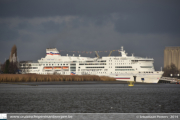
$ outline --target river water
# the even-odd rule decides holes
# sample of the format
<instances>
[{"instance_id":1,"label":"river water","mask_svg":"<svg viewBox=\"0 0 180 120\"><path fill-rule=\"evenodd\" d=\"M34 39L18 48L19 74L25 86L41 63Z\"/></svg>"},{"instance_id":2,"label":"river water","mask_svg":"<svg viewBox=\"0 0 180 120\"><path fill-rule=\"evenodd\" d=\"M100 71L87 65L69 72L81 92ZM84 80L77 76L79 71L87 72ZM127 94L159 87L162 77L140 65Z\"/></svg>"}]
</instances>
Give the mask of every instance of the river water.
<instances>
[{"instance_id":1,"label":"river water","mask_svg":"<svg viewBox=\"0 0 180 120\"><path fill-rule=\"evenodd\" d=\"M130 87L126 84L105 84L59 84L58 85L54 84L49 85L47 84L40 84L37 86L24 85L8 84L0 84L0 113L180 113L180 85L176 84L136 84L132 87Z\"/></svg>"}]
</instances>

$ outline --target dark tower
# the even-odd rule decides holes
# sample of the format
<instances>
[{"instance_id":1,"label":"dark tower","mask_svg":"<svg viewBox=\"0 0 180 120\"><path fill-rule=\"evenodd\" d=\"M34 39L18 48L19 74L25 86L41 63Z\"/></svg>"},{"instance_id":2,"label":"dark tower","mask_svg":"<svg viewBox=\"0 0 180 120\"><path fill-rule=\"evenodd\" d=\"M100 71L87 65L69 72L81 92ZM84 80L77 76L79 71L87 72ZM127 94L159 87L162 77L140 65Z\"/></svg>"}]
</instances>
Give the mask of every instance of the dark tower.
<instances>
[{"instance_id":1,"label":"dark tower","mask_svg":"<svg viewBox=\"0 0 180 120\"><path fill-rule=\"evenodd\" d=\"M14 45L11 50L11 53L9 59L10 62L16 62L17 60L17 49L16 45Z\"/></svg>"}]
</instances>

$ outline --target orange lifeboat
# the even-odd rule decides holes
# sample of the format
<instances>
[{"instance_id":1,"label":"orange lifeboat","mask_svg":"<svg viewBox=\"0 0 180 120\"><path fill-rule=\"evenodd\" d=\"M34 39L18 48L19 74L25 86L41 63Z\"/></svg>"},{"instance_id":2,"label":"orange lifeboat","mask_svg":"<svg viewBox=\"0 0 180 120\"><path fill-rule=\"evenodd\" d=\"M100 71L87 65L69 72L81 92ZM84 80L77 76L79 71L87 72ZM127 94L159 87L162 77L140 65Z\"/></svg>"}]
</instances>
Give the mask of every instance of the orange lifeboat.
<instances>
[{"instance_id":1,"label":"orange lifeboat","mask_svg":"<svg viewBox=\"0 0 180 120\"><path fill-rule=\"evenodd\" d=\"M61 69L61 67L55 67L52 69Z\"/></svg>"},{"instance_id":2,"label":"orange lifeboat","mask_svg":"<svg viewBox=\"0 0 180 120\"><path fill-rule=\"evenodd\" d=\"M69 69L69 67L63 67L63 69Z\"/></svg>"},{"instance_id":3,"label":"orange lifeboat","mask_svg":"<svg viewBox=\"0 0 180 120\"><path fill-rule=\"evenodd\" d=\"M45 67L43 68L47 70L48 69L52 69L52 67Z\"/></svg>"}]
</instances>

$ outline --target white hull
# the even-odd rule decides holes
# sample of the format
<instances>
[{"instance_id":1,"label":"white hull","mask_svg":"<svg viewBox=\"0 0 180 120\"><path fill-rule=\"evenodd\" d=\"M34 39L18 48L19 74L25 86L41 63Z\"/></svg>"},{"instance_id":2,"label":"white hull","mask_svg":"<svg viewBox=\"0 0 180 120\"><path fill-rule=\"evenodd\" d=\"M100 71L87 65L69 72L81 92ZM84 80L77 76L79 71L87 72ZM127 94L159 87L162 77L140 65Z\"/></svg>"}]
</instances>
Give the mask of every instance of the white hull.
<instances>
[{"instance_id":1,"label":"white hull","mask_svg":"<svg viewBox=\"0 0 180 120\"><path fill-rule=\"evenodd\" d=\"M110 77L112 77L116 79L118 81L133 81L137 82L150 83L158 83L158 82L161 77L163 72L161 71L160 70L159 74L149 74L151 75L143 74L122 74L110 75Z\"/></svg>"}]
</instances>

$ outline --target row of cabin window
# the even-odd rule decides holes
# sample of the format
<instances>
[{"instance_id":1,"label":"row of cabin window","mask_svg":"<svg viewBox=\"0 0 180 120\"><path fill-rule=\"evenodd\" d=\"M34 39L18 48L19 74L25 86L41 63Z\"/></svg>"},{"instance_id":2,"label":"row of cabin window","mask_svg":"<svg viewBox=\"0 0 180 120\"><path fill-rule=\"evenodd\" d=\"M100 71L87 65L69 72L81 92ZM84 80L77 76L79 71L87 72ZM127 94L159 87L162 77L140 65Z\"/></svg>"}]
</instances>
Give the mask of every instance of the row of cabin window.
<instances>
[{"instance_id":1,"label":"row of cabin window","mask_svg":"<svg viewBox=\"0 0 180 120\"><path fill-rule=\"evenodd\" d=\"M96 61L99 62L106 62L106 60L101 60L103 61ZM95 62L93 61L84 61L86 62ZM83 62L83 61L79 61L82 62Z\"/></svg>"},{"instance_id":2,"label":"row of cabin window","mask_svg":"<svg viewBox=\"0 0 180 120\"><path fill-rule=\"evenodd\" d=\"M20 66L37 66L42 65L40 64L20 64ZM57 65L59 66L60 65L65 65L65 64L51 64L56 66ZM50 64L41 64L44 66L47 65L52 65ZM67 65L68 65L67 63L66 66Z\"/></svg>"},{"instance_id":3,"label":"row of cabin window","mask_svg":"<svg viewBox=\"0 0 180 120\"><path fill-rule=\"evenodd\" d=\"M115 66L115 68L132 68L132 66Z\"/></svg>"},{"instance_id":4,"label":"row of cabin window","mask_svg":"<svg viewBox=\"0 0 180 120\"><path fill-rule=\"evenodd\" d=\"M124 73L124 72L114 72L117 73ZM126 73L128 72L125 72L125 74ZM132 69L131 71L133 71ZM112 73L112 72L111 71L111 73ZM152 71L152 73L153 73L153 72Z\"/></svg>"},{"instance_id":5,"label":"row of cabin window","mask_svg":"<svg viewBox=\"0 0 180 120\"><path fill-rule=\"evenodd\" d=\"M130 66L117 66L114 68L133 68ZM109 68L112 68L112 66L109 66Z\"/></svg>"},{"instance_id":6,"label":"row of cabin window","mask_svg":"<svg viewBox=\"0 0 180 120\"><path fill-rule=\"evenodd\" d=\"M97 74L106 74L106 72L97 72ZM92 72L86 72L84 73L91 74L95 74Z\"/></svg>"},{"instance_id":7,"label":"row of cabin window","mask_svg":"<svg viewBox=\"0 0 180 120\"><path fill-rule=\"evenodd\" d=\"M117 65L128 65L129 64L129 65L133 63L116 63L114 64ZM109 63L109 65L112 65L112 63Z\"/></svg>"},{"instance_id":8,"label":"row of cabin window","mask_svg":"<svg viewBox=\"0 0 180 120\"><path fill-rule=\"evenodd\" d=\"M85 67L88 68L105 68L103 67Z\"/></svg>"},{"instance_id":9,"label":"row of cabin window","mask_svg":"<svg viewBox=\"0 0 180 120\"><path fill-rule=\"evenodd\" d=\"M60 74L70 74L69 72L65 73L67 72L62 73L64 72L59 72L61 73L57 72ZM47 73L38 73L41 74L49 74L49 72L45 72Z\"/></svg>"},{"instance_id":10,"label":"row of cabin window","mask_svg":"<svg viewBox=\"0 0 180 120\"><path fill-rule=\"evenodd\" d=\"M134 69L115 69L115 71L134 71Z\"/></svg>"},{"instance_id":11,"label":"row of cabin window","mask_svg":"<svg viewBox=\"0 0 180 120\"><path fill-rule=\"evenodd\" d=\"M130 60L128 61L118 60L120 61L115 60L115 62L132 62ZM109 62L112 62L112 60L109 60Z\"/></svg>"},{"instance_id":12,"label":"row of cabin window","mask_svg":"<svg viewBox=\"0 0 180 120\"><path fill-rule=\"evenodd\" d=\"M138 72L141 73L154 73L152 72Z\"/></svg>"},{"instance_id":13,"label":"row of cabin window","mask_svg":"<svg viewBox=\"0 0 180 120\"><path fill-rule=\"evenodd\" d=\"M106 63L88 63L84 64L80 63L79 65L106 65Z\"/></svg>"},{"instance_id":14,"label":"row of cabin window","mask_svg":"<svg viewBox=\"0 0 180 120\"><path fill-rule=\"evenodd\" d=\"M96 72L99 74L106 74L106 72ZM93 74L93 72L84 72L87 74ZM41 74L48 74L48 72L44 73L38 73ZM65 71L65 74L71 74L68 72L66 73ZM61 71L60 74L62 74Z\"/></svg>"},{"instance_id":15,"label":"row of cabin window","mask_svg":"<svg viewBox=\"0 0 180 120\"><path fill-rule=\"evenodd\" d=\"M38 66L42 64L40 64L20 64L20 66Z\"/></svg>"},{"instance_id":16,"label":"row of cabin window","mask_svg":"<svg viewBox=\"0 0 180 120\"><path fill-rule=\"evenodd\" d=\"M81 69L81 71L102 71L102 69ZM79 70L80 72L80 69ZM106 69L105 68L105 70L106 70Z\"/></svg>"},{"instance_id":17,"label":"row of cabin window","mask_svg":"<svg viewBox=\"0 0 180 120\"><path fill-rule=\"evenodd\" d=\"M22 67L19 69L38 69L38 67Z\"/></svg>"},{"instance_id":18,"label":"row of cabin window","mask_svg":"<svg viewBox=\"0 0 180 120\"><path fill-rule=\"evenodd\" d=\"M66 64L56 64L52 64L53 67L53 65L55 66L59 65L57 66L64 65ZM46 65L47 66L49 65L47 64L43 64L44 67ZM49 64L50 67L51 65L51 64ZM67 65L68 65L67 63L66 66Z\"/></svg>"},{"instance_id":19,"label":"row of cabin window","mask_svg":"<svg viewBox=\"0 0 180 120\"><path fill-rule=\"evenodd\" d=\"M124 65L128 64L128 63L115 63L115 65ZM128 65L132 64L133 63L129 63L130 64Z\"/></svg>"},{"instance_id":20,"label":"row of cabin window","mask_svg":"<svg viewBox=\"0 0 180 120\"><path fill-rule=\"evenodd\" d=\"M40 70L33 70L25 69L21 69L22 72L27 72L32 71L36 72L34 71L38 72Z\"/></svg>"}]
</instances>

